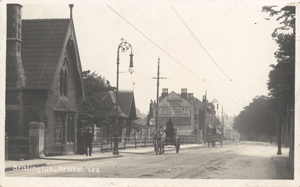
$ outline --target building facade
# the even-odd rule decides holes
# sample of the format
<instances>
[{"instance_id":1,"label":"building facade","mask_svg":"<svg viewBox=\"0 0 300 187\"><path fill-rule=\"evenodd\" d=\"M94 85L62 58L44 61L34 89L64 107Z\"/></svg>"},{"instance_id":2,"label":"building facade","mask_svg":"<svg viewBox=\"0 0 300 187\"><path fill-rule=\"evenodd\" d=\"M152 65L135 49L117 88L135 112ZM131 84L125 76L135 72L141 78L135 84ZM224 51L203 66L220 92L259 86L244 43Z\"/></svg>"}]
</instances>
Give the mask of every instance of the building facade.
<instances>
[{"instance_id":1,"label":"building facade","mask_svg":"<svg viewBox=\"0 0 300 187\"><path fill-rule=\"evenodd\" d=\"M29 126L30 122L44 122L44 155L68 154L72 154L76 153L78 110L80 102L84 99L84 89L81 65L73 21L72 16L68 19L49 19L21 20L21 10L22 6L18 4L7 4L7 36L6 69L6 118L5 129L8 137L29 137ZM73 6L70 4L71 12Z\"/></svg>"},{"instance_id":2,"label":"building facade","mask_svg":"<svg viewBox=\"0 0 300 187\"><path fill-rule=\"evenodd\" d=\"M195 113L194 106L191 99L190 98L190 102L188 101L186 89L182 89L182 91L180 95L175 93L175 92L168 93L166 88L165 90L164 88L161 98L161 100L158 105L158 126L165 126L167 122L171 119L173 123L175 129L176 127L179 132L190 132L194 130L195 122Z\"/></svg>"}]
</instances>

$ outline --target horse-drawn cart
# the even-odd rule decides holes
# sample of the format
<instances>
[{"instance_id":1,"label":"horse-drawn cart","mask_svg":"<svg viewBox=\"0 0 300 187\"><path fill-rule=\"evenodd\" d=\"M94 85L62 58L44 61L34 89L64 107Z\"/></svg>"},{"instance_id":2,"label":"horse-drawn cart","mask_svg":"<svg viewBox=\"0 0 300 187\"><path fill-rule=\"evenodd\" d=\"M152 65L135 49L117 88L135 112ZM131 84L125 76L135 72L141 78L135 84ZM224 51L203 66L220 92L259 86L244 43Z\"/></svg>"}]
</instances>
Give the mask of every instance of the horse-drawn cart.
<instances>
[{"instance_id":1,"label":"horse-drawn cart","mask_svg":"<svg viewBox=\"0 0 300 187\"><path fill-rule=\"evenodd\" d=\"M174 145L176 149L176 153L179 153L180 145L180 141L177 129L175 128L174 127L173 136L174 137L169 137L167 136L165 140L165 144L163 145L167 146Z\"/></svg>"},{"instance_id":2,"label":"horse-drawn cart","mask_svg":"<svg viewBox=\"0 0 300 187\"><path fill-rule=\"evenodd\" d=\"M173 135L173 137L170 137L166 136L164 142L162 146L163 147L162 149L162 153L164 153L164 146L169 146L174 145L176 149L176 153L179 153L180 146L180 142L177 130L178 129L174 128ZM157 154L158 154L160 147L160 140L156 139L154 139L154 149L156 153Z\"/></svg>"},{"instance_id":3,"label":"horse-drawn cart","mask_svg":"<svg viewBox=\"0 0 300 187\"><path fill-rule=\"evenodd\" d=\"M220 142L220 146L222 147L223 139L221 134L218 133L214 134L209 134L207 137L207 143L209 148L211 143L212 147L213 147L215 146L215 142Z\"/></svg>"}]
</instances>

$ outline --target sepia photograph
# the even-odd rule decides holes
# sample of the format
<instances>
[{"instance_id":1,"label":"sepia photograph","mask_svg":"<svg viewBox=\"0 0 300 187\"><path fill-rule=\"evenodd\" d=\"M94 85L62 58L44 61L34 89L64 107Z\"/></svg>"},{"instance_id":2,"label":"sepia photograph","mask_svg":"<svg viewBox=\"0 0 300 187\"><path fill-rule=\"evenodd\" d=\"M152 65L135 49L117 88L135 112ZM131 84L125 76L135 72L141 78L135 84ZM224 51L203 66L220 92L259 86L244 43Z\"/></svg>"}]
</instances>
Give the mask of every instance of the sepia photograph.
<instances>
[{"instance_id":1,"label":"sepia photograph","mask_svg":"<svg viewBox=\"0 0 300 187\"><path fill-rule=\"evenodd\" d=\"M128 187L187 186L300 186L299 161L300 152L299 107L300 86L298 81L300 73L299 65L300 35L297 31L299 27L300 2L277 1L205 0L120 1L68 0L60 1L14 0L1 0L0 5L0 26L1 94L1 138L0 143L2 150L0 157L0 186L124 186Z\"/></svg>"}]
</instances>

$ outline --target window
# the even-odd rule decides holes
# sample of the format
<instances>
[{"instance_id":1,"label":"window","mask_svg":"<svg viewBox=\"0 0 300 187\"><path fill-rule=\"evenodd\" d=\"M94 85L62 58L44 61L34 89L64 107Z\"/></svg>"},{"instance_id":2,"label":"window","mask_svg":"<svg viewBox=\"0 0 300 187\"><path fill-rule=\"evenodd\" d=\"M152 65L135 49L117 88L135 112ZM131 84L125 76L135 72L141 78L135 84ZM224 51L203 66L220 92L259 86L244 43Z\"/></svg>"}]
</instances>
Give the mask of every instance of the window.
<instances>
[{"instance_id":1,"label":"window","mask_svg":"<svg viewBox=\"0 0 300 187\"><path fill-rule=\"evenodd\" d=\"M64 76L63 69L61 69L60 76L60 95L63 95L63 88Z\"/></svg>"},{"instance_id":2,"label":"window","mask_svg":"<svg viewBox=\"0 0 300 187\"><path fill-rule=\"evenodd\" d=\"M63 139L63 126L64 122L62 118L59 116L58 115L56 119L55 130L55 138L56 140L60 140Z\"/></svg>"},{"instance_id":3,"label":"window","mask_svg":"<svg viewBox=\"0 0 300 187\"><path fill-rule=\"evenodd\" d=\"M74 129L74 118L73 116L69 116L68 118L68 122L67 126L68 124L67 130L68 128L67 137L67 141L70 143L74 142L74 132L75 134Z\"/></svg>"},{"instance_id":4,"label":"window","mask_svg":"<svg viewBox=\"0 0 300 187\"><path fill-rule=\"evenodd\" d=\"M68 77L67 70L65 70L64 75L64 81L63 79L64 83L63 87L64 85L63 89L64 95L65 96L67 97L68 91Z\"/></svg>"},{"instance_id":5,"label":"window","mask_svg":"<svg viewBox=\"0 0 300 187\"><path fill-rule=\"evenodd\" d=\"M68 92L68 72L67 61L66 58L62 68L60 72L60 95L62 96L66 96L67 98Z\"/></svg>"}]
</instances>

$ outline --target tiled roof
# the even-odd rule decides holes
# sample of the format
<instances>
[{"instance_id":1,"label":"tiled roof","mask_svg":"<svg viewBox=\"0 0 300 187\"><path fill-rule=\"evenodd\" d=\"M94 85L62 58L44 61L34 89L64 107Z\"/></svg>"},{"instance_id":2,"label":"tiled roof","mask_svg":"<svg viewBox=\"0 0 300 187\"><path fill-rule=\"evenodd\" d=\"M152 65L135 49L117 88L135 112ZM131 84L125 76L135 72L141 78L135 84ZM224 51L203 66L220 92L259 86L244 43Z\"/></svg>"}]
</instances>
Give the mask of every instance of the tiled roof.
<instances>
[{"instance_id":1,"label":"tiled roof","mask_svg":"<svg viewBox=\"0 0 300 187\"><path fill-rule=\"evenodd\" d=\"M136 110L135 105L134 96L133 92L125 91L119 91L118 94L118 105L119 115L123 117L131 117L135 119L136 117ZM104 96L103 99L111 99L113 103L116 103L116 99L115 95L116 93L112 91L108 91Z\"/></svg>"},{"instance_id":2,"label":"tiled roof","mask_svg":"<svg viewBox=\"0 0 300 187\"><path fill-rule=\"evenodd\" d=\"M118 103L120 107L122 112L126 114L128 116L130 116L131 107L134 107L134 112L135 110L135 106L132 106L132 105L134 101L134 97L133 92L125 91L119 91L118 94ZM135 113L134 115L136 115Z\"/></svg>"},{"instance_id":3,"label":"tiled roof","mask_svg":"<svg viewBox=\"0 0 300 187\"><path fill-rule=\"evenodd\" d=\"M65 99L59 99L57 104L53 110L55 111L64 112L78 112L78 110L69 100Z\"/></svg>"},{"instance_id":4,"label":"tiled roof","mask_svg":"<svg viewBox=\"0 0 300 187\"><path fill-rule=\"evenodd\" d=\"M36 20L22 20L22 47L21 52L24 68L27 74L26 77L26 89L50 89L59 58L70 21L70 19L40 19Z\"/></svg>"}]
</instances>

